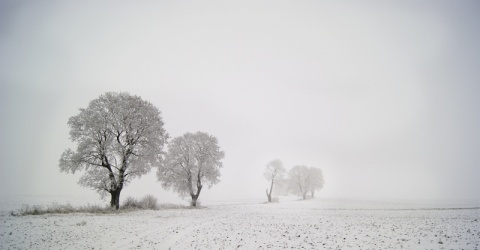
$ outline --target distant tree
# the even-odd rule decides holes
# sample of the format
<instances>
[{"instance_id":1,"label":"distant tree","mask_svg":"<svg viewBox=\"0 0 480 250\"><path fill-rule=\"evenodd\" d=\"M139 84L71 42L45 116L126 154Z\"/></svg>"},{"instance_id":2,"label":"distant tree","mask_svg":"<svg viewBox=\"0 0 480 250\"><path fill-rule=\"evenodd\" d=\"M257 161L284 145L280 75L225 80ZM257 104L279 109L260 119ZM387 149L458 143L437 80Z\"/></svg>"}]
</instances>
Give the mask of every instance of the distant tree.
<instances>
[{"instance_id":1,"label":"distant tree","mask_svg":"<svg viewBox=\"0 0 480 250\"><path fill-rule=\"evenodd\" d=\"M206 133L200 132L195 133L187 133L182 136L172 139L168 147L168 151L165 158L164 164L158 168L157 175L158 180L161 182L163 187L167 189L171 188L181 196L185 197L189 195L191 198L191 205L196 206L199 195L204 185L211 186L219 182L220 170L222 166L221 159L224 159L224 152L220 150L218 143L216 138Z\"/></svg>"},{"instance_id":2,"label":"distant tree","mask_svg":"<svg viewBox=\"0 0 480 250\"><path fill-rule=\"evenodd\" d=\"M270 190L268 189L267 188L266 193L268 199L268 203L272 201L272 192L274 184L275 183L280 180L283 179L283 175L284 175L286 171L281 161L277 159L268 163L264 171L264 176L269 182L270 180Z\"/></svg>"},{"instance_id":3,"label":"distant tree","mask_svg":"<svg viewBox=\"0 0 480 250\"><path fill-rule=\"evenodd\" d=\"M274 184L273 193L272 191L272 196L287 196L288 194L289 183L287 178L283 177L285 178L279 179L274 183Z\"/></svg>"},{"instance_id":4,"label":"distant tree","mask_svg":"<svg viewBox=\"0 0 480 250\"><path fill-rule=\"evenodd\" d=\"M153 105L137 96L133 96L127 93L117 93L109 92L91 101L86 109L81 108L79 114L70 118L68 122L71 140L77 143L77 147L75 151L68 149L62 154L59 164L61 172L74 173L81 170L85 171L79 181L80 185L94 189L103 197L108 193L111 195L110 206L115 209L119 209L120 194L125 185L132 179L148 173L152 167L160 164L163 153L163 148L168 136L164 129L160 111Z\"/></svg>"},{"instance_id":5,"label":"distant tree","mask_svg":"<svg viewBox=\"0 0 480 250\"><path fill-rule=\"evenodd\" d=\"M303 199L306 199L307 192L311 190L310 186L311 184L311 177L309 172L309 168L305 166L295 166L289 171L288 175L289 179L289 190L293 192L293 193L297 195L302 196Z\"/></svg>"},{"instance_id":6,"label":"distant tree","mask_svg":"<svg viewBox=\"0 0 480 250\"><path fill-rule=\"evenodd\" d=\"M310 178L310 184L309 186L311 194L311 197L314 198L315 190L319 190L323 188L324 184L324 181L323 174L320 168L316 168L313 167L309 168Z\"/></svg>"}]
</instances>

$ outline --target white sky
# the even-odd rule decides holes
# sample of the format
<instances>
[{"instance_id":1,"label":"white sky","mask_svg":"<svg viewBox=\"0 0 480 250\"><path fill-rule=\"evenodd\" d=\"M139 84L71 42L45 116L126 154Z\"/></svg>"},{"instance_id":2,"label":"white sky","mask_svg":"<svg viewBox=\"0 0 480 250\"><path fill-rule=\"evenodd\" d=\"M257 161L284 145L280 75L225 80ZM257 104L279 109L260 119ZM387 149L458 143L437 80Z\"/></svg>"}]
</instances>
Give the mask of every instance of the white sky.
<instances>
[{"instance_id":1,"label":"white sky","mask_svg":"<svg viewBox=\"0 0 480 250\"><path fill-rule=\"evenodd\" d=\"M108 91L127 91L153 103L161 110L167 132L174 137L187 132L203 131L216 136L226 155L220 184L202 192L201 198L229 197L262 197L267 184L262 175L265 165L277 157L288 169L297 164L318 167L324 171L326 186L318 195L329 197L413 199L479 198L480 180L480 94L480 3L473 1L307 1L160 1L100 3L96 1L24 1L0 0L0 194L96 194L77 185L78 175L59 173L58 160L65 148L76 146L69 140L67 120L94 99ZM153 173L135 181L122 192L122 197L154 194L165 200L173 200L176 195L162 191Z\"/></svg>"}]
</instances>

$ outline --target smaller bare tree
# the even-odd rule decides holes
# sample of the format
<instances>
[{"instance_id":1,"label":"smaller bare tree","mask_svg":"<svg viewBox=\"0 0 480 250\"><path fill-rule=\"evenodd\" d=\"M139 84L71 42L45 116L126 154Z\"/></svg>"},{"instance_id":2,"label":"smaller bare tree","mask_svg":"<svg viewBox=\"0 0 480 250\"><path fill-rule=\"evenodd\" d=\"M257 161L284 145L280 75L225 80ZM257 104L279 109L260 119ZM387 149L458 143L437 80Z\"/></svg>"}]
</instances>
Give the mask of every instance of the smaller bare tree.
<instances>
[{"instance_id":1,"label":"smaller bare tree","mask_svg":"<svg viewBox=\"0 0 480 250\"><path fill-rule=\"evenodd\" d=\"M158 168L157 177L165 189L172 189L182 197L191 196L191 205L195 207L204 184L210 187L219 182L220 172L222 165L221 161L224 157L224 152L220 150L217 139L215 137L203 132L197 132L195 133L187 133L182 136L174 138L169 144L167 153L165 157L164 164Z\"/></svg>"},{"instance_id":2,"label":"smaller bare tree","mask_svg":"<svg viewBox=\"0 0 480 250\"><path fill-rule=\"evenodd\" d=\"M289 190L290 190L295 194L302 196L303 199L306 199L307 193L307 192L311 190L310 186L311 184L311 177L309 174L309 168L305 166L295 166L289 171L288 175L290 184L289 186Z\"/></svg>"},{"instance_id":3,"label":"smaller bare tree","mask_svg":"<svg viewBox=\"0 0 480 250\"><path fill-rule=\"evenodd\" d=\"M270 190L266 188L266 194L268 198L268 202L272 202L272 192L275 181L276 182L279 180L283 179L283 177L286 171L281 161L277 159L272 161L267 164L264 172L264 176L266 179L270 181Z\"/></svg>"}]
</instances>

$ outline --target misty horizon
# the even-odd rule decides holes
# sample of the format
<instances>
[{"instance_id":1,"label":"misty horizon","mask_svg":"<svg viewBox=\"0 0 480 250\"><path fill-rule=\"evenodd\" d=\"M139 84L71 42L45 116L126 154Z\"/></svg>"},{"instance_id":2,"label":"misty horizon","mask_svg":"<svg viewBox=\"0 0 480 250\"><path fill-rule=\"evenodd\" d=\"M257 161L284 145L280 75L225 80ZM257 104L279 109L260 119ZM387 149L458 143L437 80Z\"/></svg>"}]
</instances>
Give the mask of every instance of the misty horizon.
<instances>
[{"instance_id":1,"label":"misty horizon","mask_svg":"<svg viewBox=\"0 0 480 250\"><path fill-rule=\"evenodd\" d=\"M473 1L451 2L368 2L280 2L250 1L226 4L216 0L205 3L154 2L138 4L129 3L1 1L0 6L0 165L0 195L83 195L98 199L95 191L77 185L81 174L66 174L59 171L59 160L63 150L77 146L70 141L68 120L105 92L128 92L150 102L161 111L166 132L172 137L199 131L214 135L225 154L219 183L204 191L199 199L264 198L269 182L262 177L265 166L274 159L281 159L287 171L297 165L321 168L326 185L314 195L324 198L424 200L478 199L480 172L479 166L480 132L479 94L480 36L479 4ZM162 189L153 171L133 181L122 191L122 197L153 195L164 201L179 201L176 194Z\"/></svg>"}]
</instances>

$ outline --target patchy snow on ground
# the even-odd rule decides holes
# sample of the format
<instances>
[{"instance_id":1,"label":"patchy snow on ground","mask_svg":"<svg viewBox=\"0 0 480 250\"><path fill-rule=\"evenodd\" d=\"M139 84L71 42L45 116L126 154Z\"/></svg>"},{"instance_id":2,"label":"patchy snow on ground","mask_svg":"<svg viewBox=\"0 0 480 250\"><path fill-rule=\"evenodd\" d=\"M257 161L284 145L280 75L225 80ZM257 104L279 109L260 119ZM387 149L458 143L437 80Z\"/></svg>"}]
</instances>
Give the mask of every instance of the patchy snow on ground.
<instances>
[{"instance_id":1,"label":"patchy snow on ground","mask_svg":"<svg viewBox=\"0 0 480 250\"><path fill-rule=\"evenodd\" d=\"M361 202L323 199L301 200L282 200L278 203L243 203L212 205L198 209L171 209L152 211L123 212L111 214L57 214L16 217L5 214L0 215L0 249L171 249L267 249L295 248L318 249L480 249L480 209L472 206L456 207L451 205L442 207L434 207L394 203Z\"/></svg>"}]
</instances>

